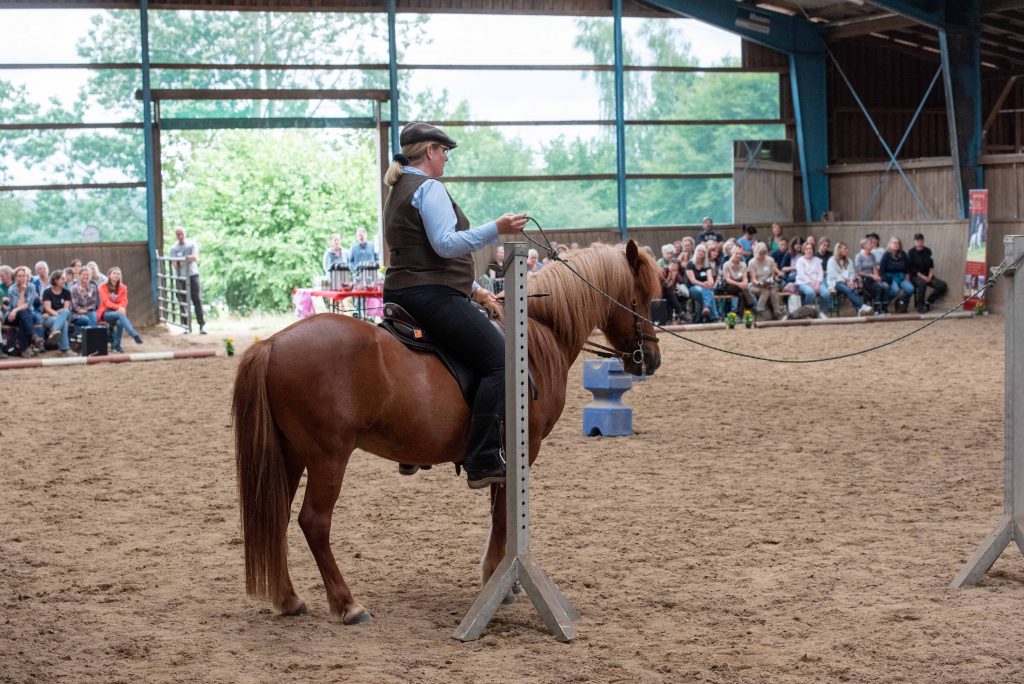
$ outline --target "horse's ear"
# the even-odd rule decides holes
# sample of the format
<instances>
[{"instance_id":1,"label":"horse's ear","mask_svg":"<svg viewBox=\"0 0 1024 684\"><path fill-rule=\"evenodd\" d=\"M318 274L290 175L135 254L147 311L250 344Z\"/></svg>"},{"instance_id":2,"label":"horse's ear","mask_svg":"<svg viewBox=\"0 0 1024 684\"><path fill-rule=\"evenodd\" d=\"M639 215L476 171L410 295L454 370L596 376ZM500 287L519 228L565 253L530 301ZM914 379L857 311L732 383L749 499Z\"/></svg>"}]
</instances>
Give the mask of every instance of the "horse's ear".
<instances>
[{"instance_id":1,"label":"horse's ear","mask_svg":"<svg viewBox=\"0 0 1024 684\"><path fill-rule=\"evenodd\" d=\"M634 272L638 272L639 270L641 261L639 255L639 249L636 243L633 239L630 239L627 244L626 249L626 254L627 260Z\"/></svg>"}]
</instances>

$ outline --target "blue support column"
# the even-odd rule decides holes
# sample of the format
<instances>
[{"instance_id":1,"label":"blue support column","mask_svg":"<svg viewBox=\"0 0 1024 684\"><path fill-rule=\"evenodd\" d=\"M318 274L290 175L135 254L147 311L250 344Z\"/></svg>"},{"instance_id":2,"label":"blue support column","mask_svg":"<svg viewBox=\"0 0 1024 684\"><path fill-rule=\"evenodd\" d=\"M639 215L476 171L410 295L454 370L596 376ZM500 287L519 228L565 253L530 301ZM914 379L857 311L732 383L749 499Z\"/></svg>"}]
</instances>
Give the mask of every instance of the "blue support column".
<instances>
[{"instance_id":1,"label":"blue support column","mask_svg":"<svg viewBox=\"0 0 1024 684\"><path fill-rule=\"evenodd\" d=\"M824 172L828 164L828 138L826 55L822 53L794 53L789 56L792 94L796 123L796 132L801 173L801 181L805 212L805 221L810 222L820 220L823 213L830 209L829 180Z\"/></svg>"},{"instance_id":2,"label":"blue support column","mask_svg":"<svg viewBox=\"0 0 1024 684\"><path fill-rule=\"evenodd\" d=\"M160 246L156 244L156 202L154 160L154 140L150 75L148 20L148 0L140 0L141 64L143 115L145 181L146 185L147 242L151 279L151 295L155 309L159 305L157 284L158 278L156 251Z\"/></svg>"},{"instance_id":3,"label":"blue support column","mask_svg":"<svg viewBox=\"0 0 1024 684\"><path fill-rule=\"evenodd\" d=\"M960 218L966 218L969 207L969 189L983 187L983 172L978 160L981 154L983 125L981 101L980 18L979 0L965 0L955 3L947 3L947 24L939 33L951 151L958 192Z\"/></svg>"},{"instance_id":4,"label":"blue support column","mask_svg":"<svg viewBox=\"0 0 1024 684\"><path fill-rule=\"evenodd\" d=\"M401 149L400 142L399 95L397 65L396 0L388 0L387 7L389 52L389 77L390 99L390 132L392 155L399 153Z\"/></svg>"},{"instance_id":5,"label":"blue support column","mask_svg":"<svg viewBox=\"0 0 1024 684\"><path fill-rule=\"evenodd\" d=\"M622 0L613 0L614 65L616 150L616 171L617 193L618 225L621 241L628 240L627 207L626 162L625 132L624 123L625 118L624 105L624 69L622 25Z\"/></svg>"}]
</instances>

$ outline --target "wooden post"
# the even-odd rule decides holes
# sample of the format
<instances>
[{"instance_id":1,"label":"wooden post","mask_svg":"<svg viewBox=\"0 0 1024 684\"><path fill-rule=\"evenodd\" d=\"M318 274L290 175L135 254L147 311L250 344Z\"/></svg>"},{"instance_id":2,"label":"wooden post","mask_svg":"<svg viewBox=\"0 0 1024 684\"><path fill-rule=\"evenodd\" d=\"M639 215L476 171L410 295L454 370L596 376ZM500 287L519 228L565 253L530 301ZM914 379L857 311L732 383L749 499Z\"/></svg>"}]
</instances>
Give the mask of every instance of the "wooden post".
<instances>
[{"instance_id":1,"label":"wooden post","mask_svg":"<svg viewBox=\"0 0 1024 684\"><path fill-rule=\"evenodd\" d=\"M505 280L506 371L505 384L506 406L505 430L506 478L506 554L482 590L454 634L454 638L464 642L478 639L501 603L519 581L537 609L549 631L561 641L570 641L578 635L573 622L581 617L532 556L529 549L529 511L528 358L527 331L528 307L526 262L528 249L526 243L506 243Z\"/></svg>"},{"instance_id":2,"label":"wooden post","mask_svg":"<svg viewBox=\"0 0 1024 684\"><path fill-rule=\"evenodd\" d=\"M1024 337L1024 315L1015 304L1024 305L1024 277L1017 279L1015 263L1024 255L1024 235L1009 235L1004 237L1004 261L1000 268L1006 268L1004 275L1006 282L1004 400L1005 409L1004 480L1004 509L1003 516L992 533L986 537L951 583L954 588L976 585L1012 540L1024 554L1024 430L1017 432L1016 425L1024 426Z\"/></svg>"}]
</instances>

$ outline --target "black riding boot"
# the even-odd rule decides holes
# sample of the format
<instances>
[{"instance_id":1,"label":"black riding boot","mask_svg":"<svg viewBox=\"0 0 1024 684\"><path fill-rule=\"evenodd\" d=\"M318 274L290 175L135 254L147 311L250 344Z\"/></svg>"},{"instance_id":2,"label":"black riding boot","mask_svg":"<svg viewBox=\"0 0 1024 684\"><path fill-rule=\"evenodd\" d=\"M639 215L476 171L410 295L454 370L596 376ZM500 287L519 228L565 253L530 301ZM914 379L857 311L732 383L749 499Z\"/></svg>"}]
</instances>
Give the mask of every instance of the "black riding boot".
<instances>
[{"instance_id":1,"label":"black riding boot","mask_svg":"<svg viewBox=\"0 0 1024 684\"><path fill-rule=\"evenodd\" d=\"M500 443L500 418L496 416L479 416L473 418L471 422L466 457L462 465L466 471L469 487L475 489L486 487L490 484L505 484L505 463Z\"/></svg>"}]
</instances>

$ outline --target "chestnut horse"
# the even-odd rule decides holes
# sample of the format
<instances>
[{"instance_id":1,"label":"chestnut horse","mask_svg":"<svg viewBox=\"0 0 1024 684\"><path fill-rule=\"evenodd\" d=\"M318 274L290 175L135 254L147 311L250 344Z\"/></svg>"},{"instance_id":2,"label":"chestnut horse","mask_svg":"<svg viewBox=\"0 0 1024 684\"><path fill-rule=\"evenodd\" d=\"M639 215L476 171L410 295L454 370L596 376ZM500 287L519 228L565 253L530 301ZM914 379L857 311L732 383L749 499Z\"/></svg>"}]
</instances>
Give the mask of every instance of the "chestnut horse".
<instances>
[{"instance_id":1,"label":"chestnut horse","mask_svg":"<svg viewBox=\"0 0 1024 684\"><path fill-rule=\"evenodd\" d=\"M371 620L371 614L355 599L340 572L330 546L331 519L351 453L357 448L399 463L430 465L461 461L465 452L470 411L455 380L435 356L411 351L386 331L350 317L326 314L305 319L250 347L240 360L232 400L247 594L270 600L281 614L303 614L309 611L295 592L288 573L286 536L291 506L303 471L307 472L306 490L298 521L322 575L331 612L348 625ZM543 438L550 433L564 408L568 370L596 327L623 357L625 369L636 375L660 366L660 351L651 326L630 312L631 308L647 319L651 299L660 295L659 269L653 259L630 240L626 247L598 244L570 254L572 267L626 308L604 297L557 263L530 276L529 291L551 295L530 300L529 358L538 393L529 406L529 461L535 461ZM505 544L504 486L491 486L492 527L481 564L485 583L504 556ZM643 366L632 354L639 347L643 350Z\"/></svg>"}]
</instances>

